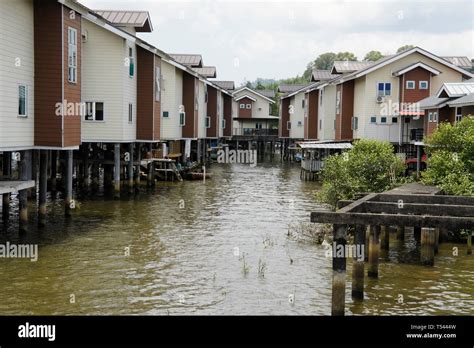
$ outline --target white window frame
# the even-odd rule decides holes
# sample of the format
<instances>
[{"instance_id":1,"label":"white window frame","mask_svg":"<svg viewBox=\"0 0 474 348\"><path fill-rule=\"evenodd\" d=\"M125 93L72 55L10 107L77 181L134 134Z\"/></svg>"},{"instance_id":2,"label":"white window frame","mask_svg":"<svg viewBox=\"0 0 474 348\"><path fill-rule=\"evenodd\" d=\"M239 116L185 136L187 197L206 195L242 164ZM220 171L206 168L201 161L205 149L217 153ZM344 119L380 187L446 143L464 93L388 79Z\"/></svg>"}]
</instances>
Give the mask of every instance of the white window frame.
<instances>
[{"instance_id":1,"label":"white window frame","mask_svg":"<svg viewBox=\"0 0 474 348\"><path fill-rule=\"evenodd\" d=\"M133 78L135 74L135 68L134 51L132 46L128 46L128 60L129 58L128 74L130 78ZM133 65L133 73L131 68Z\"/></svg>"},{"instance_id":2,"label":"white window frame","mask_svg":"<svg viewBox=\"0 0 474 348\"><path fill-rule=\"evenodd\" d=\"M134 104L130 103L128 105L128 121L131 125L133 122L133 105Z\"/></svg>"},{"instance_id":3,"label":"white window frame","mask_svg":"<svg viewBox=\"0 0 474 348\"><path fill-rule=\"evenodd\" d=\"M377 116L370 116L369 121L370 124L377 124ZM372 121L372 118L375 118L375 121Z\"/></svg>"},{"instance_id":4,"label":"white window frame","mask_svg":"<svg viewBox=\"0 0 474 348\"><path fill-rule=\"evenodd\" d=\"M185 124L186 118L186 114L183 110L183 112L180 112L179 115L179 123L180 127L184 127L186 123ZM181 122L181 120L182 118L183 122ZM181 115L183 115L182 117L181 119Z\"/></svg>"},{"instance_id":5,"label":"white window frame","mask_svg":"<svg viewBox=\"0 0 474 348\"><path fill-rule=\"evenodd\" d=\"M211 128L211 118L210 116L206 116L205 121L205 127L206 129Z\"/></svg>"},{"instance_id":6,"label":"white window frame","mask_svg":"<svg viewBox=\"0 0 474 348\"><path fill-rule=\"evenodd\" d=\"M438 112L433 112L433 122L438 122Z\"/></svg>"},{"instance_id":7,"label":"white window frame","mask_svg":"<svg viewBox=\"0 0 474 348\"><path fill-rule=\"evenodd\" d=\"M225 129L226 127L226 120L224 119L222 119L222 129Z\"/></svg>"},{"instance_id":8,"label":"white window frame","mask_svg":"<svg viewBox=\"0 0 474 348\"><path fill-rule=\"evenodd\" d=\"M455 110L455 124L456 124L461 121L463 116L462 115L462 108L456 107Z\"/></svg>"},{"instance_id":9,"label":"white window frame","mask_svg":"<svg viewBox=\"0 0 474 348\"><path fill-rule=\"evenodd\" d=\"M352 130L358 130L358 118L357 116L353 116L352 119L351 126Z\"/></svg>"},{"instance_id":10,"label":"white window frame","mask_svg":"<svg viewBox=\"0 0 474 348\"><path fill-rule=\"evenodd\" d=\"M28 118L28 86L25 84L22 84L18 85L18 117ZM24 88L25 93L24 102L24 107L25 113L23 114L20 113L20 90L23 86Z\"/></svg>"},{"instance_id":11,"label":"white window frame","mask_svg":"<svg viewBox=\"0 0 474 348\"><path fill-rule=\"evenodd\" d=\"M75 84L77 83L77 29L68 26L68 82Z\"/></svg>"},{"instance_id":12,"label":"white window frame","mask_svg":"<svg viewBox=\"0 0 474 348\"><path fill-rule=\"evenodd\" d=\"M85 104L85 110L84 121L87 122L105 122L105 102L99 101L86 101ZM101 103L103 107L103 119L101 120L96 120L96 105L97 103ZM92 104L92 119L86 119L88 110L87 105L88 103Z\"/></svg>"},{"instance_id":13,"label":"white window frame","mask_svg":"<svg viewBox=\"0 0 474 348\"><path fill-rule=\"evenodd\" d=\"M428 115L428 122L433 122L433 112L429 112Z\"/></svg>"},{"instance_id":14,"label":"white window frame","mask_svg":"<svg viewBox=\"0 0 474 348\"><path fill-rule=\"evenodd\" d=\"M419 89L422 90L427 90L429 88L429 84L428 81L424 80L420 80L419 83ZM423 83L427 84L426 85L426 86L424 89L422 86Z\"/></svg>"},{"instance_id":15,"label":"white window frame","mask_svg":"<svg viewBox=\"0 0 474 348\"><path fill-rule=\"evenodd\" d=\"M246 109L252 109L252 104L246 104Z\"/></svg>"},{"instance_id":16,"label":"white window frame","mask_svg":"<svg viewBox=\"0 0 474 348\"><path fill-rule=\"evenodd\" d=\"M158 65L155 70L155 101L159 102L161 98L161 69Z\"/></svg>"},{"instance_id":17,"label":"white window frame","mask_svg":"<svg viewBox=\"0 0 474 348\"><path fill-rule=\"evenodd\" d=\"M392 83L390 82L377 82L376 89L376 95L384 97L391 96L392 88ZM382 84L383 86L383 91L379 90L379 85ZM387 94L388 88L387 90L386 85L389 85L390 87L389 91L391 92Z\"/></svg>"},{"instance_id":18,"label":"white window frame","mask_svg":"<svg viewBox=\"0 0 474 348\"><path fill-rule=\"evenodd\" d=\"M241 109L245 109L247 107L244 105L247 105L242 103L240 104L239 105L240 110Z\"/></svg>"},{"instance_id":19,"label":"white window frame","mask_svg":"<svg viewBox=\"0 0 474 348\"><path fill-rule=\"evenodd\" d=\"M405 85L407 90L414 90L416 86L416 84L414 80L407 80ZM411 83L413 86L411 89L409 86Z\"/></svg>"}]
</instances>

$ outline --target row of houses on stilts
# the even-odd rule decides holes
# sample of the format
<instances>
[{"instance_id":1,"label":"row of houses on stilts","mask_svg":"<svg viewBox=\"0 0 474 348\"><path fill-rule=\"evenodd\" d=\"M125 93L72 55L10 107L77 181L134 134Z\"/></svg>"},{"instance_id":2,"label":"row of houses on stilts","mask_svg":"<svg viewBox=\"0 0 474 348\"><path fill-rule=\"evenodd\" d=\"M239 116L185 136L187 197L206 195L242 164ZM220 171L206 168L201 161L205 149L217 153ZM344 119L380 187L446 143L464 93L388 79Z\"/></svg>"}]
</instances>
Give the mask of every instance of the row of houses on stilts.
<instances>
[{"instance_id":1,"label":"row of houses on stilts","mask_svg":"<svg viewBox=\"0 0 474 348\"><path fill-rule=\"evenodd\" d=\"M474 113L474 84L471 61L466 57L440 57L417 46L398 54L387 56L375 62L359 61L336 61L330 70L314 70L311 83L303 86L280 86L281 93L279 135L284 144L284 148L296 149L299 142L306 141L314 142L304 147L315 150L306 153L310 158L322 148L326 153L329 148L337 149L342 147L336 144L360 139L373 139L393 143L396 152L406 159L413 158L420 154L424 136L432 133L441 122L449 121L453 124L465 116ZM303 165L310 166L305 170L318 171L320 166L311 167L310 163L306 163L303 155ZM319 161L319 154L315 160Z\"/></svg>"},{"instance_id":2,"label":"row of houses on stilts","mask_svg":"<svg viewBox=\"0 0 474 348\"><path fill-rule=\"evenodd\" d=\"M244 108L241 90L236 90L232 81L210 80L216 77L216 68L204 65L201 55L166 53L138 36L137 33L149 33L154 29L147 11L125 11L93 10L74 0L17 0L0 2L0 146L0 192L3 196L3 217L7 216L12 192L19 191L20 223L26 229L27 211L26 188L36 187L39 192L39 224L44 222L46 211L46 192L60 180L65 193L65 208L67 216L74 207L73 184L95 190L102 183L118 197L125 188L130 191L140 183L144 163L147 183L154 186L156 158L185 165L203 163L209 155L209 148L230 140L235 129L243 129L241 118L250 118L263 108L269 109L254 96L256 91L247 91ZM268 97L265 103L274 103Z\"/></svg>"}]
</instances>

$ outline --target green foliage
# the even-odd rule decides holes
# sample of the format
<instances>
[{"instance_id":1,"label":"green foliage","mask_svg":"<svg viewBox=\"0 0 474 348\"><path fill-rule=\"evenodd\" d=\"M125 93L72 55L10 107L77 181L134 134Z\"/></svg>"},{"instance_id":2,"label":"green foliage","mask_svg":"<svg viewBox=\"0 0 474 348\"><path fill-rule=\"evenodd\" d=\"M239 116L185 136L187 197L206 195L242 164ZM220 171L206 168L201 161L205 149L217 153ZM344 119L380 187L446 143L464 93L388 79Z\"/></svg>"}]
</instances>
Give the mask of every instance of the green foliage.
<instances>
[{"instance_id":1,"label":"green foliage","mask_svg":"<svg viewBox=\"0 0 474 348\"><path fill-rule=\"evenodd\" d=\"M365 55L364 60L365 61L376 61L382 58L383 56L381 52L379 51L372 50Z\"/></svg>"},{"instance_id":2,"label":"green foliage","mask_svg":"<svg viewBox=\"0 0 474 348\"><path fill-rule=\"evenodd\" d=\"M403 46L402 46L398 48L396 53L400 53L404 51L408 50L415 47L414 45L405 45Z\"/></svg>"},{"instance_id":3,"label":"green foliage","mask_svg":"<svg viewBox=\"0 0 474 348\"><path fill-rule=\"evenodd\" d=\"M425 184L438 186L445 194L474 196L474 116L469 116L464 118L454 126L449 123L442 123L434 133L426 139L428 157L427 164L427 170L423 173L422 180Z\"/></svg>"},{"instance_id":4,"label":"green foliage","mask_svg":"<svg viewBox=\"0 0 474 348\"><path fill-rule=\"evenodd\" d=\"M352 149L341 155L334 155L326 159L324 168L321 173L321 177L323 182L322 188L317 194L317 199L321 202L329 204L334 208L338 200L345 199L353 199L357 193L368 192L382 192L400 184L403 180L402 176L404 172L405 166L402 160L395 155L393 146L387 142L381 142L374 140L358 140Z\"/></svg>"},{"instance_id":5,"label":"green foliage","mask_svg":"<svg viewBox=\"0 0 474 348\"><path fill-rule=\"evenodd\" d=\"M349 61L356 61L357 59L357 58L353 53L349 52L340 52L336 54L335 60L340 61L348 60Z\"/></svg>"},{"instance_id":6,"label":"green foliage","mask_svg":"<svg viewBox=\"0 0 474 348\"><path fill-rule=\"evenodd\" d=\"M334 61L339 60L345 60L354 61L358 59L353 53L349 52L343 52L335 53L331 52L327 52L320 55L313 61L308 64L304 73L303 76L307 81L310 81L313 69L325 70L329 70L333 65Z\"/></svg>"}]
</instances>

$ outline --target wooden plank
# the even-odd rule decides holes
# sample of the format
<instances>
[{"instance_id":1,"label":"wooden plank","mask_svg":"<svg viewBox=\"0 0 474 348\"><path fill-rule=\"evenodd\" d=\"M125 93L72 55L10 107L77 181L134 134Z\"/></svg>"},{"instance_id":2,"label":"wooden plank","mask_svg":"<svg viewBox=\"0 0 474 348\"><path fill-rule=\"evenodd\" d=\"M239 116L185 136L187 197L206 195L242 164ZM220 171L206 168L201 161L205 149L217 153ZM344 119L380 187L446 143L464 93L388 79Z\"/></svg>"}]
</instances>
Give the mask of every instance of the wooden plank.
<instances>
[{"instance_id":1,"label":"wooden plank","mask_svg":"<svg viewBox=\"0 0 474 348\"><path fill-rule=\"evenodd\" d=\"M400 204L396 202L364 202L363 204L356 206L351 212L370 213L403 214L425 215L438 216L469 217L474 217L474 205L460 205L438 204L410 203L404 203Z\"/></svg>"},{"instance_id":2,"label":"wooden plank","mask_svg":"<svg viewBox=\"0 0 474 348\"><path fill-rule=\"evenodd\" d=\"M31 180L26 180L28 181L0 181L0 194L9 193L17 193L18 191L27 189L31 188L35 186L35 181Z\"/></svg>"},{"instance_id":3,"label":"wooden plank","mask_svg":"<svg viewBox=\"0 0 474 348\"><path fill-rule=\"evenodd\" d=\"M444 227L453 229L472 228L474 225L474 217L459 217L437 216L414 215L398 214L386 214L366 213L346 212L348 213L333 212L329 212L326 210L311 212L311 222L320 223L343 224L383 225L397 225L417 227Z\"/></svg>"},{"instance_id":4,"label":"wooden plank","mask_svg":"<svg viewBox=\"0 0 474 348\"><path fill-rule=\"evenodd\" d=\"M441 195L419 194L414 195L406 194L385 194L380 194L374 197L371 201L376 202L397 202L401 200L404 203L413 203L436 204L443 204L466 205L474 205L474 197L466 196L455 196Z\"/></svg>"},{"instance_id":5,"label":"wooden plank","mask_svg":"<svg viewBox=\"0 0 474 348\"><path fill-rule=\"evenodd\" d=\"M341 213L344 213L356 208L360 206L364 203L372 199L378 195L377 193L372 193L358 200L351 203L338 211Z\"/></svg>"}]
</instances>

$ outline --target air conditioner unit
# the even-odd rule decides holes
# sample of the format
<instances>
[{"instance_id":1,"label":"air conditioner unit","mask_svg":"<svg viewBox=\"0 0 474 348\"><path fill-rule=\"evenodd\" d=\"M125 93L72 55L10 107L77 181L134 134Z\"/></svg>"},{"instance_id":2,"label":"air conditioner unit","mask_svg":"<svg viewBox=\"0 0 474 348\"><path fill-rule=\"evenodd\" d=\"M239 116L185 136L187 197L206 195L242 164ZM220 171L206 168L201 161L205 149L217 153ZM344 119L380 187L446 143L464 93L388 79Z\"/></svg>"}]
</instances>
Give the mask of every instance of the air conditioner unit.
<instances>
[{"instance_id":1,"label":"air conditioner unit","mask_svg":"<svg viewBox=\"0 0 474 348\"><path fill-rule=\"evenodd\" d=\"M376 101L378 103L383 103L385 101L385 97L383 96L377 96Z\"/></svg>"},{"instance_id":2,"label":"air conditioner unit","mask_svg":"<svg viewBox=\"0 0 474 348\"><path fill-rule=\"evenodd\" d=\"M82 37L82 41L83 43L87 42L88 38L88 32L87 30L83 30L81 34Z\"/></svg>"}]
</instances>

